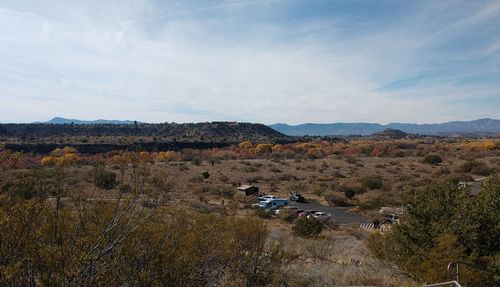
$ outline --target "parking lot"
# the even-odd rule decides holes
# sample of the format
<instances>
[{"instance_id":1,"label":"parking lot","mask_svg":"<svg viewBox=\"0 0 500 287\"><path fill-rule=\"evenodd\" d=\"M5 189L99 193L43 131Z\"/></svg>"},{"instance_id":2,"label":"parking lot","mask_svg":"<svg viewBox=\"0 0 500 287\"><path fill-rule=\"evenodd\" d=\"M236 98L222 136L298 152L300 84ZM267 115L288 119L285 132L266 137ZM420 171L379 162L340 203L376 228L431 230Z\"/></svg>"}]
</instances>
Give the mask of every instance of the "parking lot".
<instances>
[{"instance_id":1,"label":"parking lot","mask_svg":"<svg viewBox=\"0 0 500 287\"><path fill-rule=\"evenodd\" d=\"M307 210L312 210L325 212L330 214L333 221L339 224L347 225L354 224L364 223L369 222L361 214L348 212L349 207L327 206L321 204L317 202L312 201L310 202L302 203L294 202L290 202L290 206L296 206L300 209Z\"/></svg>"}]
</instances>

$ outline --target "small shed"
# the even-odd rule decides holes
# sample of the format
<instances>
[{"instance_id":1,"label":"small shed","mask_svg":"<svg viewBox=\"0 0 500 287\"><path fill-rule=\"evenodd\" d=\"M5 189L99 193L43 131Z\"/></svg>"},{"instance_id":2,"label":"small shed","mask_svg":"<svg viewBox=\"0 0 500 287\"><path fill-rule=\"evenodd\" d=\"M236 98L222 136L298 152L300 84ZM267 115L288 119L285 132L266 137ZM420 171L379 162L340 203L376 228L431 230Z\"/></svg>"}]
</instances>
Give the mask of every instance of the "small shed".
<instances>
[{"instance_id":1,"label":"small shed","mask_svg":"<svg viewBox=\"0 0 500 287\"><path fill-rule=\"evenodd\" d=\"M246 196L258 194L259 192L259 188L255 186L251 185L243 185L238 187L238 191L245 194Z\"/></svg>"}]
</instances>

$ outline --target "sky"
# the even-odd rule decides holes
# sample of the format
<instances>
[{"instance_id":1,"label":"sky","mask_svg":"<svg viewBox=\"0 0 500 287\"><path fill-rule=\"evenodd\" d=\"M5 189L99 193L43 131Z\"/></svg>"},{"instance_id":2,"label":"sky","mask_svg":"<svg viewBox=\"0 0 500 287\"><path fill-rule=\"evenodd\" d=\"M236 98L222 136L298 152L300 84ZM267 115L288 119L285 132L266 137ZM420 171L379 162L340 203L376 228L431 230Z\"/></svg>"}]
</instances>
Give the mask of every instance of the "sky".
<instances>
[{"instance_id":1,"label":"sky","mask_svg":"<svg viewBox=\"0 0 500 287\"><path fill-rule=\"evenodd\" d=\"M0 123L45 121L57 116L87 120L96 119L138 120L144 122L178 122L233 121L271 123L396 122L431 123L482 118L500 118L500 1L460 0L227 0L178 1L158 0L0 0Z\"/></svg>"}]
</instances>

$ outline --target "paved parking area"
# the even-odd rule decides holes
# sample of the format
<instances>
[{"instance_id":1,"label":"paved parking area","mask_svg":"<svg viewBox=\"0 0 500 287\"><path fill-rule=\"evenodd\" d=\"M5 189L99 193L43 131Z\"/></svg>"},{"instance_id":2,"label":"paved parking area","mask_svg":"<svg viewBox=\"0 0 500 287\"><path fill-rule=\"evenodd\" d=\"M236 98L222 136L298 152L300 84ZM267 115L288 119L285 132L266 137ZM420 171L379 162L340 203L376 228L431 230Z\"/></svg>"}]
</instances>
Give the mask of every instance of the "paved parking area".
<instances>
[{"instance_id":1,"label":"paved parking area","mask_svg":"<svg viewBox=\"0 0 500 287\"><path fill-rule=\"evenodd\" d=\"M300 209L307 210L312 210L325 212L331 214L332 220L339 224L346 224L344 225L354 224L367 223L368 221L361 214L348 212L349 207L327 206L321 204L317 202L311 201L313 202L299 203L290 201L290 206L296 206Z\"/></svg>"}]
</instances>

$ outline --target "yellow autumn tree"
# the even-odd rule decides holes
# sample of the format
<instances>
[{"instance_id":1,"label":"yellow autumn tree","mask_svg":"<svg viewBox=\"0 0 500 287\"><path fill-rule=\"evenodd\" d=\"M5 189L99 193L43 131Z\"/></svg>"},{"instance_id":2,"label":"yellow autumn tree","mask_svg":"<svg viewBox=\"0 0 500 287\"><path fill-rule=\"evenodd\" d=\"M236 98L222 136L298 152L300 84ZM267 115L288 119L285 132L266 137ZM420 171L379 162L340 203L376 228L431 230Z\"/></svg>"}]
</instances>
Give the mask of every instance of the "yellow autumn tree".
<instances>
[{"instance_id":1,"label":"yellow autumn tree","mask_svg":"<svg viewBox=\"0 0 500 287\"><path fill-rule=\"evenodd\" d=\"M487 140L483 142L483 145L486 150L492 150L496 149L496 145L494 141L490 140Z\"/></svg>"},{"instance_id":2,"label":"yellow autumn tree","mask_svg":"<svg viewBox=\"0 0 500 287\"><path fill-rule=\"evenodd\" d=\"M40 162L41 162L41 164L45 166L49 166L54 165L57 161L57 159L55 157L51 156L46 156L42 158Z\"/></svg>"},{"instance_id":3,"label":"yellow autumn tree","mask_svg":"<svg viewBox=\"0 0 500 287\"><path fill-rule=\"evenodd\" d=\"M260 155L267 153L273 152L272 151L273 145L271 144L258 144L256 147L256 153Z\"/></svg>"},{"instance_id":4,"label":"yellow autumn tree","mask_svg":"<svg viewBox=\"0 0 500 287\"><path fill-rule=\"evenodd\" d=\"M272 149L273 152L283 152L284 150L284 149L283 145L279 144L277 144L273 146Z\"/></svg>"},{"instance_id":5,"label":"yellow autumn tree","mask_svg":"<svg viewBox=\"0 0 500 287\"><path fill-rule=\"evenodd\" d=\"M163 152L159 152L156 158L159 161L173 161L177 158L177 154L173 151L161 151Z\"/></svg>"},{"instance_id":6,"label":"yellow autumn tree","mask_svg":"<svg viewBox=\"0 0 500 287\"><path fill-rule=\"evenodd\" d=\"M241 142L239 145L239 148L243 150L248 150L252 148L253 146L253 144L249 141L243 141L245 142Z\"/></svg>"}]
</instances>

